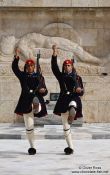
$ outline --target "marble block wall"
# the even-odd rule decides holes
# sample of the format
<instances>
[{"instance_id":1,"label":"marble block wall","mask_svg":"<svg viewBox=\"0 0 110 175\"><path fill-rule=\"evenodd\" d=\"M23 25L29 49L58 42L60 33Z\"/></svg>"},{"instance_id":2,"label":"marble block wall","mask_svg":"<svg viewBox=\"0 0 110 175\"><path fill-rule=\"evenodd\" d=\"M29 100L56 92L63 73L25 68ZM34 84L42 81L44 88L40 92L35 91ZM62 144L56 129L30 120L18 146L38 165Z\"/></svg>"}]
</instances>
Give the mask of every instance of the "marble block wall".
<instances>
[{"instance_id":1,"label":"marble block wall","mask_svg":"<svg viewBox=\"0 0 110 175\"><path fill-rule=\"evenodd\" d=\"M106 0L87 0L89 1L81 0L76 1L72 0L65 1L59 0L60 1L47 0L39 1L31 0L25 1L15 0L17 1L9 0L0 0L0 122L13 122L16 118L15 119L14 109L20 94L20 86L18 80L14 75L11 69L11 63L13 58L14 52L14 48L17 46L21 47L20 42L25 39L25 35L28 39L28 34L42 34L43 36L54 37L62 37L62 42L57 42L59 43L64 54L59 58L59 66L66 57L71 57L71 48L67 47L69 42L73 47L76 43L74 52L72 54L80 52L81 54L83 53L84 57L80 54L75 57L77 61L76 65L78 72L82 77L84 82L85 94L82 99L83 104L84 122L110 122L110 112L109 114L110 103L110 58L110 2ZM51 72L50 65L51 50L49 50L50 55L45 58L42 57L41 62L43 73L45 75L46 83L50 93L53 92L59 92L59 87L57 82ZM52 42L49 38L50 46L49 43L45 46L45 43L42 47L41 40L37 37L36 40L28 40L26 46L29 46L26 51L22 50L24 54L21 60L25 60L26 56L30 49L36 47L51 49ZM80 49L79 52L76 48L76 44ZM21 61L21 67L24 65L23 61ZM107 73L107 76L105 76L101 73ZM49 99L49 94L48 95L45 99ZM64 52L68 52L67 55Z\"/></svg>"}]
</instances>

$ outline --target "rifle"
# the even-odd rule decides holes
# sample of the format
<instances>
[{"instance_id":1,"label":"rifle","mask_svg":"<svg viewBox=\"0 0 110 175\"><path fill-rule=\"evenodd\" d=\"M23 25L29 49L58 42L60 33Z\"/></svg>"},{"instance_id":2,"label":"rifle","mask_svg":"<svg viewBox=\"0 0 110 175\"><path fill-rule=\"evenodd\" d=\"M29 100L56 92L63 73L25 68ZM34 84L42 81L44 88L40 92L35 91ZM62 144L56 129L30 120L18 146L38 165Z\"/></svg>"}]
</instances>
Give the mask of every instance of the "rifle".
<instances>
[{"instance_id":1,"label":"rifle","mask_svg":"<svg viewBox=\"0 0 110 175\"><path fill-rule=\"evenodd\" d=\"M38 91L42 82L42 74L40 65L39 60L41 55L40 52L40 48L37 54L36 63L36 72L38 77L39 83L39 84L35 91L36 93Z\"/></svg>"},{"instance_id":2,"label":"rifle","mask_svg":"<svg viewBox=\"0 0 110 175\"><path fill-rule=\"evenodd\" d=\"M41 73L41 69L40 67L39 60L41 55L40 52L40 48L39 51L37 54L36 67L36 74L37 72L40 76Z\"/></svg>"}]
</instances>

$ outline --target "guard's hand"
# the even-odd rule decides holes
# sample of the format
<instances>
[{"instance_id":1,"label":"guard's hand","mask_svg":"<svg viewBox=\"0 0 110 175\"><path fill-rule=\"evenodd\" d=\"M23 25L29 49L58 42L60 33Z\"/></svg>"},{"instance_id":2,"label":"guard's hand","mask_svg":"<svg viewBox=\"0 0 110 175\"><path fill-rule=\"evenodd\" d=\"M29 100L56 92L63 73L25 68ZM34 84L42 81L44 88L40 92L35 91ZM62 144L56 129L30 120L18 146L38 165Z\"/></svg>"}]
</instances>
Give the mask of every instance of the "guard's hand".
<instances>
[{"instance_id":1,"label":"guard's hand","mask_svg":"<svg viewBox=\"0 0 110 175\"><path fill-rule=\"evenodd\" d=\"M17 60L18 59L21 52L17 47L15 50L15 54Z\"/></svg>"},{"instance_id":2,"label":"guard's hand","mask_svg":"<svg viewBox=\"0 0 110 175\"><path fill-rule=\"evenodd\" d=\"M53 52L53 56L57 56L58 50L57 49L57 45L53 45L52 48Z\"/></svg>"},{"instance_id":3,"label":"guard's hand","mask_svg":"<svg viewBox=\"0 0 110 175\"><path fill-rule=\"evenodd\" d=\"M57 49L57 45L53 45L52 47L53 51L56 51Z\"/></svg>"},{"instance_id":4,"label":"guard's hand","mask_svg":"<svg viewBox=\"0 0 110 175\"><path fill-rule=\"evenodd\" d=\"M41 88L40 90L39 88L39 93L45 93L46 89L45 88Z\"/></svg>"},{"instance_id":5,"label":"guard's hand","mask_svg":"<svg viewBox=\"0 0 110 175\"><path fill-rule=\"evenodd\" d=\"M81 93L82 91L82 90L79 86L77 89L76 87L76 91L77 93Z\"/></svg>"}]
</instances>

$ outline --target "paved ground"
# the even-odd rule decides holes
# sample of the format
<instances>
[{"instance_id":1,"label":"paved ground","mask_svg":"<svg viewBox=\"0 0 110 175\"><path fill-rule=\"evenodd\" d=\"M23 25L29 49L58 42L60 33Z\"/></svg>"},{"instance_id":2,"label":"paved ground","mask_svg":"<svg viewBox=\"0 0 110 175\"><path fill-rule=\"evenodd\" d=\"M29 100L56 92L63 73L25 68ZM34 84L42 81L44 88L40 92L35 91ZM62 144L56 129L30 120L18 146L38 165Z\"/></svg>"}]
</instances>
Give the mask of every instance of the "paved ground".
<instances>
[{"instance_id":1,"label":"paved ground","mask_svg":"<svg viewBox=\"0 0 110 175\"><path fill-rule=\"evenodd\" d=\"M57 175L110 175L110 140L106 139L102 140L74 140L74 149L75 151L73 155L64 155L63 150L64 147L65 149L66 144L64 140L59 140L55 139L55 140L50 139L36 140L37 154L33 156L28 155L27 152L28 146L28 142L25 140L13 140L9 139L11 140L0 140L0 174L3 175Z\"/></svg>"},{"instance_id":2,"label":"paved ground","mask_svg":"<svg viewBox=\"0 0 110 175\"><path fill-rule=\"evenodd\" d=\"M97 124L97 123L95 124L83 124L83 126L82 127L72 126L71 129L73 137L73 139L110 139L110 123ZM42 126L35 126L35 131L36 139L64 139L62 125L46 125ZM25 137L25 128L23 124L0 124L0 139L24 139Z\"/></svg>"},{"instance_id":3,"label":"paved ground","mask_svg":"<svg viewBox=\"0 0 110 175\"><path fill-rule=\"evenodd\" d=\"M35 132L36 138L35 143L37 150L37 154L33 156L29 156L27 153L29 146L28 142L25 138L25 128L23 124L0 124L0 175L59 175L110 175L110 123L106 124L85 124L81 127L73 126L71 128L73 137L74 149L75 151L73 155L68 155L68 156L63 153L64 148L67 146L63 136L62 125L53 125L35 126Z\"/></svg>"}]
</instances>

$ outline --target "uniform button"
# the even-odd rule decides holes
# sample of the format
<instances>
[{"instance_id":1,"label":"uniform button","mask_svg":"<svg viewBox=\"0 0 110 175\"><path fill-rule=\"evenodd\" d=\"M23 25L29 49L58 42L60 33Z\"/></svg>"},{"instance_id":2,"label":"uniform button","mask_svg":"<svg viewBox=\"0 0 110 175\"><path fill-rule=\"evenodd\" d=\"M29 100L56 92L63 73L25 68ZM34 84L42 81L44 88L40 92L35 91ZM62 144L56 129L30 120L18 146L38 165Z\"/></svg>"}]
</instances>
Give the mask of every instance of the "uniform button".
<instances>
[{"instance_id":1,"label":"uniform button","mask_svg":"<svg viewBox=\"0 0 110 175\"><path fill-rule=\"evenodd\" d=\"M30 90L30 93L34 92L32 91L34 90Z\"/></svg>"}]
</instances>

